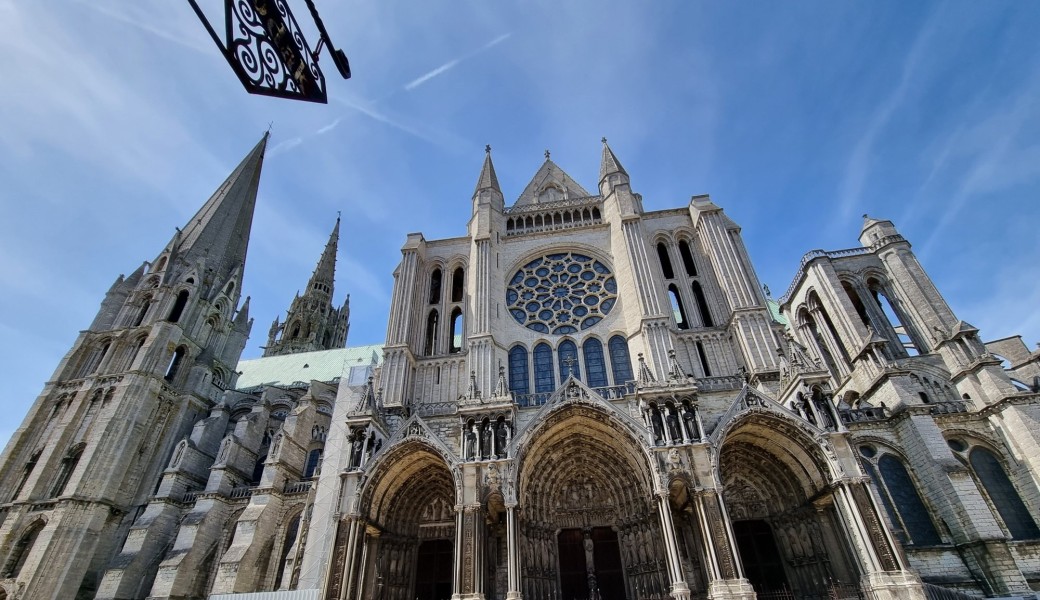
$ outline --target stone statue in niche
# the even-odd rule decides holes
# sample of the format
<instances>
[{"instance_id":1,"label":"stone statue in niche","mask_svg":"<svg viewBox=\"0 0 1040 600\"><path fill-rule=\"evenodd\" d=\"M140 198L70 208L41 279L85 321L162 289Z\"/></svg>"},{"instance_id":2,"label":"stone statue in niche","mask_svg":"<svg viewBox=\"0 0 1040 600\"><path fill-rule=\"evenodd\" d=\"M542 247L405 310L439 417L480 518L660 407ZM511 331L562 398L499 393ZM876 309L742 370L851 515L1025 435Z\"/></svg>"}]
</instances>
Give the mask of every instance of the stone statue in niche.
<instances>
[{"instance_id":1,"label":"stone statue in niche","mask_svg":"<svg viewBox=\"0 0 1040 600\"><path fill-rule=\"evenodd\" d=\"M477 436L475 430L475 425L467 429L465 436L466 444L466 456L467 460L473 460L476 458L477 448Z\"/></svg>"},{"instance_id":2,"label":"stone statue in niche","mask_svg":"<svg viewBox=\"0 0 1040 600\"><path fill-rule=\"evenodd\" d=\"M493 441L493 431L490 423L483 425L481 445L481 459L487 459L491 458Z\"/></svg>"},{"instance_id":3,"label":"stone statue in niche","mask_svg":"<svg viewBox=\"0 0 1040 600\"><path fill-rule=\"evenodd\" d=\"M498 458L505 458L506 456L507 430L508 426L506 422L502 421L498 425L495 435L495 453Z\"/></svg>"},{"instance_id":4,"label":"stone statue in niche","mask_svg":"<svg viewBox=\"0 0 1040 600\"><path fill-rule=\"evenodd\" d=\"M655 406L650 409L651 413L651 421L653 429L654 439L655 443L659 443L663 440L664 428L660 412Z\"/></svg>"},{"instance_id":5,"label":"stone statue in niche","mask_svg":"<svg viewBox=\"0 0 1040 600\"><path fill-rule=\"evenodd\" d=\"M675 410L671 408L666 408L667 414L666 418L669 432L672 442L681 442L683 438L681 433L677 415L675 414Z\"/></svg>"},{"instance_id":6,"label":"stone statue in niche","mask_svg":"<svg viewBox=\"0 0 1040 600\"><path fill-rule=\"evenodd\" d=\"M701 436L696 423L695 409L688 407L687 406L683 412L683 419L687 433L690 437L691 441L699 441Z\"/></svg>"},{"instance_id":7,"label":"stone statue in niche","mask_svg":"<svg viewBox=\"0 0 1040 600\"><path fill-rule=\"evenodd\" d=\"M363 435L359 430L354 433L351 451L350 468L360 468L363 451L364 442L363 439Z\"/></svg>"}]
</instances>

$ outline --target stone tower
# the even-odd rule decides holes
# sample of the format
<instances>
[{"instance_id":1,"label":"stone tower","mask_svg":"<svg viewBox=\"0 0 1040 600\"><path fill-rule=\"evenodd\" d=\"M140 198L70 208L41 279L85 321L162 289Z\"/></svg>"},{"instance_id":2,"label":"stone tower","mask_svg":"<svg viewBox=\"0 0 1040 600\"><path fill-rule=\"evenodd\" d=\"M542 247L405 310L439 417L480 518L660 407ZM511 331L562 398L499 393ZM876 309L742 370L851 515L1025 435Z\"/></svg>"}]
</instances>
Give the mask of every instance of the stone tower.
<instances>
[{"instance_id":1,"label":"stone tower","mask_svg":"<svg viewBox=\"0 0 1040 600\"><path fill-rule=\"evenodd\" d=\"M176 233L151 264L146 262L128 277L120 276L108 291L93 322L76 340L0 457L0 498L6 504L0 518L0 555L4 561L0 576L19 598L35 600L93 598L102 575L141 507L145 506L175 446L235 382L235 367L249 335L248 298L240 304L242 275L267 139L265 135L196 214Z\"/></svg>"},{"instance_id":2,"label":"stone tower","mask_svg":"<svg viewBox=\"0 0 1040 600\"><path fill-rule=\"evenodd\" d=\"M341 308L334 308L332 302L334 287L335 267L341 221L338 217L334 228L303 295L297 294L291 304L283 324L276 318L270 330L264 357L340 348L345 347L349 326L349 295Z\"/></svg>"}]
</instances>

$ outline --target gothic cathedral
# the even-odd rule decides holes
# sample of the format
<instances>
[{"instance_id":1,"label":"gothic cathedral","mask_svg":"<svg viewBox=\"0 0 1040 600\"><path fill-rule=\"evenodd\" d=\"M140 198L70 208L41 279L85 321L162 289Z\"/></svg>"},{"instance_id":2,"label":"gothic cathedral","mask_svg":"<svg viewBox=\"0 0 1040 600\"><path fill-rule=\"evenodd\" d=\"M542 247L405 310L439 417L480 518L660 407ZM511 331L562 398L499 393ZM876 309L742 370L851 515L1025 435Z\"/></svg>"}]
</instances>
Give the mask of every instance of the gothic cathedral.
<instances>
[{"instance_id":1,"label":"gothic cathedral","mask_svg":"<svg viewBox=\"0 0 1040 600\"><path fill-rule=\"evenodd\" d=\"M439 240L408 234L396 272L384 343L346 348L350 304L333 305L338 219L304 292L293 299L284 320L274 319L261 359L240 360L252 324L242 292L246 253L266 142L266 135L182 230L149 262L113 284L90 328L80 334L0 458L0 600L221 600L818 599L1033 598L1040 585L1040 358L1018 336L984 344L977 329L955 316L891 221L865 217L857 248L806 253L787 291L775 301L759 283L737 225L707 196L694 196L687 206L648 212L617 157L603 139L598 186L591 194L548 157L512 206L506 206L489 149L477 181L465 236Z\"/></svg>"}]
</instances>

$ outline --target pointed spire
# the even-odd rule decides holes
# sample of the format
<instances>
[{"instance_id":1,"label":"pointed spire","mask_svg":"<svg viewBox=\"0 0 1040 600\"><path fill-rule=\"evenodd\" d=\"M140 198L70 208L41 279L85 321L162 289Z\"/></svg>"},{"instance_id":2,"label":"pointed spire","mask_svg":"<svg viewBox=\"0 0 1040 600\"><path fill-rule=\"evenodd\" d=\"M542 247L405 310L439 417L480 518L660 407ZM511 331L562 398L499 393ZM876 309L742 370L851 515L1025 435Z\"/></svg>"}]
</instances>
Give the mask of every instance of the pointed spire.
<instances>
[{"instance_id":1,"label":"pointed spire","mask_svg":"<svg viewBox=\"0 0 1040 600\"><path fill-rule=\"evenodd\" d=\"M243 264L245 260L263 159L269 136L266 132L262 138L203 206L176 235L174 244L180 257L191 263L204 258L221 280L234 269Z\"/></svg>"},{"instance_id":2,"label":"pointed spire","mask_svg":"<svg viewBox=\"0 0 1040 600\"><path fill-rule=\"evenodd\" d=\"M601 140L603 145L600 171L599 178L601 182L610 175L615 174L620 174L627 177L628 173L621 164L607 143L607 140L604 136Z\"/></svg>"},{"instance_id":3,"label":"pointed spire","mask_svg":"<svg viewBox=\"0 0 1040 600\"><path fill-rule=\"evenodd\" d=\"M336 257L337 253L341 219L337 214L337 220L326 245L309 282L307 288L308 293L315 291L317 284L324 284L327 288L327 294L331 300L333 293L333 289L335 273Z\"/></svg>"},{"instance_id":4,"label":"pointed spire","mask_svg":"<svg viewBox=\"0 0 1040 600\"><path fill-rule=\"evenodd\" d=\"M491 190L501 194L501 190L494 167L491 155L491 146L486 144L485 151L486 155L478 181L475 190L474 195L483 190Z\"/></svg>"}]
</instances>

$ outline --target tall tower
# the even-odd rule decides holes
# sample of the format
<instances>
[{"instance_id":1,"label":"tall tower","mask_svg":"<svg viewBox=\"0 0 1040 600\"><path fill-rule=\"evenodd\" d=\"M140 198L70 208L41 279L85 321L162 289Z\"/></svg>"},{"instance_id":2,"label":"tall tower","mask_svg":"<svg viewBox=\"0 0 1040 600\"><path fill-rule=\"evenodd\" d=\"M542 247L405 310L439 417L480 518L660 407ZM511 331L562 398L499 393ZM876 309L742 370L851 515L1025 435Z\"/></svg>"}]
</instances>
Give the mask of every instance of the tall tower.
<instances>
[{"instance_id":1,"label":"tall tower","mask_svg":"<svg viewBox=\"0 0 1040 600\"><path fill-rule=\"evenodd\" d=\"M337 218L334 228L303 295L297 294L290 306L284 323L279 323L277 316L271 327L264 357L340 348L345 347L349 326L349 294L341 308L334 308L332 302L334 287L335 268L341 219Z\"/></svg>"},{"instance_id":2,"label":"tall tower","mask_svg":"<svg viewBox=\"0 0 1040 600\"><path fill-rule=\"evenodd\" d=\"M91 326L79 335L0 457L0 578L11 580L24 600L93 598L102 572L123 540L138 510L145 505L175 445L236 380L235 368L253 323L248 316L248 297L240 305L242 277L267 138L266 134L197 213L177 232L152 263L145 263L126 278L120 276L108 291Z\"/></svg>"}]
</instances>

